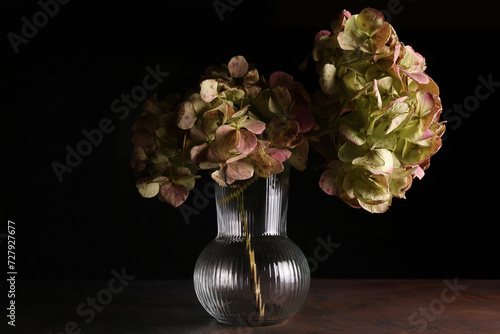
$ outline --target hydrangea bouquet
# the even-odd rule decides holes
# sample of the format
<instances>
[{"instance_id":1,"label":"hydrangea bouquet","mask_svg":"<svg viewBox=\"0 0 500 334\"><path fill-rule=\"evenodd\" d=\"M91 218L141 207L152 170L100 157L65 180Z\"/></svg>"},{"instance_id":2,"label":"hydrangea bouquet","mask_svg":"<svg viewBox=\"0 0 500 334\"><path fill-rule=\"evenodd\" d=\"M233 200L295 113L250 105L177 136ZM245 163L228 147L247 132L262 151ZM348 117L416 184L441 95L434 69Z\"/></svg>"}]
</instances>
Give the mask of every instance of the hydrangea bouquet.
<instances>
[{"instance_id":1,"label":"hydrangea bouquet","mask_svg":"<svg viewBox=\"0 0 500 334\"><path fill-rule=\"evenodd\" d=\"M210 67L204 72L199 86L184 98L170 94L160 101L154 96L145 103L144 110L133 126L134 135L132 141L135 145L131 165L137 176L137 187L142 197L157 197L176 207L184 202L199 176L197 171L207 169L213 170L212 177L220 186L237 185L243 181L259 177L265 178L283 171L285 160L300 171L307 168L309 152L319 153L325 158L324 169L318 184L327 194L335 195L351 206L376 213L386 212L393 198L404 198L415 177L421 179L429 165L430 157L440 149L445 126L439 120L442 109L438 86L425 72L425 59L411 48L399 41L395 31L379 11L367 7L355 16L344 10L332 24L331 31L320 31L316 36L312 56L316 65L320 90L311 94L289 74L274 71L267 79L242 56L235 56L226 64Z\"/></svg>"}]
</instances>

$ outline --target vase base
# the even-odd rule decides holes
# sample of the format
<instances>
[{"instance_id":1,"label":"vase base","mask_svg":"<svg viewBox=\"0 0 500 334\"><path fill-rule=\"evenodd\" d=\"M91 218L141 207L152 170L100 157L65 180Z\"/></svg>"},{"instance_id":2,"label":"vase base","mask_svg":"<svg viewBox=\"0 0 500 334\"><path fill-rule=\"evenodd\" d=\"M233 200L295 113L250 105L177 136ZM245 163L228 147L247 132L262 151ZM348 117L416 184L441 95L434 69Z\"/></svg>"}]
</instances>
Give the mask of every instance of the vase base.
<instances>
[{"instance_id":1,"label":"vase base","mask_svg":"<svg viewBox=\"0 0 500 334\"><path fill-rule=\"evenodd\" d=\"M225 325L236 327L244 326L245 327L269 326L278 325L283 323L287 321L289 319L279 320L268 320L250 319L246 321L240 318L238 319L217 319L219 322Z\"/></svg>"}]
</instances>

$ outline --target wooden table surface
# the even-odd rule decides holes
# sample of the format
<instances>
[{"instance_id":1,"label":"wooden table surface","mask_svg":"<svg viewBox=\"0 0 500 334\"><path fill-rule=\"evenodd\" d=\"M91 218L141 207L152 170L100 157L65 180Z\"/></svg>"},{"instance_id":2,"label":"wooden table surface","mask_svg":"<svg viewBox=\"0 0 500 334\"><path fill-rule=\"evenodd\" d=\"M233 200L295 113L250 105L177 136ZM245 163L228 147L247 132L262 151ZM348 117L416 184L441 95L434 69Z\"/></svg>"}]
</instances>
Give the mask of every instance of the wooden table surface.
<instances>
[{"instance_id":1,"label":"wooden table surface","mask_svg":"<svg viewBox=\"0 0 500 334\"><path fill-rule=\"evenodd\" d=\"M9 332L16 333L132 334L161 333L238 334L279 333L362 333L367 334L386 333L403 334L407 333L500 334L500 280L470 280L451 278L446 280L431 279L427 280L359 279L313 279L307 301L296 315L283 324L264 327L232 327L220 324L206 313L195 297L192 281L158 281L130 280L123 287L115 280L110 286L110 281L20 281L16 283L16 328L8 326Z\"/></svg>"}]
</instances>

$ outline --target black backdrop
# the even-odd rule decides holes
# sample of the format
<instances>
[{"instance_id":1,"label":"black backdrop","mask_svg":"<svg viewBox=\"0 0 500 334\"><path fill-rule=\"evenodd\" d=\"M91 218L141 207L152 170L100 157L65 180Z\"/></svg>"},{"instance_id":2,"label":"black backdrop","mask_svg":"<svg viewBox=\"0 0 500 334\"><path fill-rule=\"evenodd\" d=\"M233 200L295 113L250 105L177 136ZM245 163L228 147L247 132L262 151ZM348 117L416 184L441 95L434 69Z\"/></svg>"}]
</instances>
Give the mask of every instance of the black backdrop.
<instances>
[{"instance_id":1,"label":"black backdrop","mask_svg":"<svg viewBox=\"0 0 500 334\"><path fill-rule=\"evenodd\" d=\"M405 200L394 200L392 208L385 214L377 215L354 209L323 193L317 185L320 172L312 167L302 173L292 171L288 233L308 257L314 258L315 248L331 241L331 254L321 261L311 262L314 277L423 277L500 278L497 260L499 253L497 208L500 202L497 140L499 120L500 75L498 63L498 6L490 2L461 3L420 0L344 1L289 1L204 1L122 2L114 5L74 1L50 7L53 16L38 14L42 5L33 1L0 1L2 62L0 70L1 155L0 244L4 254L8 219L16 223L16 262L19 279L84 279L109 277L111 270L126 267L128 272L142 279L190 279L197 255L216 234L215 203L189 197L186 204L198 211L185 219L181 210L172 208L154 199L142 199L137 192L129 165L131 149L131 125L142 109L132 103L120 113L113 112L113 102L133 93L140 100L144 78L152 69L170 73L155 90L146 90L148 98L154 93L179 92L196 83L205 66L226 62L234 55L243 55L266 76L276 70L286 71L302 81L311 90L318 89L315 73L300 73L298 66L311 50L315 32L329 28L330 20L344 8L356 13L367 6L385 10L401 40L426 57L429 73L441 87L441 96L449 127L443 148L431 161L431 167L421 181L416 180ZM90 148L79 147L90 152L59 179L53 169L54 162L65 163L68 148L77 149L85 134L101 126L109 131ZM24 28L30 39L15 39L17 54L10 39L23 34L24 17L39 24L37 31ZM202 192L210 186L210 178L206 177L195 187ZM219 17L213 2L231 6ZM486 88L483 80L494 82Z\"/></svg>"}]
</instances>

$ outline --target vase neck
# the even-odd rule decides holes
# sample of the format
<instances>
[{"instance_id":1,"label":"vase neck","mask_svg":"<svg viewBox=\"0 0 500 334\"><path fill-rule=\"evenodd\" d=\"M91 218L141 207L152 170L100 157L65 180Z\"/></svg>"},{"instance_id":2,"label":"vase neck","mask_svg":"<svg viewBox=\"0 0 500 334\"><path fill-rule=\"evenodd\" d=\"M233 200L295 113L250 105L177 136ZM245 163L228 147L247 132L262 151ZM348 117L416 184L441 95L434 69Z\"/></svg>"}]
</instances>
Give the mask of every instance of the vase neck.
<instances>
[{"instance_id":1,"label":"vase neck","mask_svg":"<svg viewBox=\"0 0 500 334\"><path fill-rule=\"evenodd\" d=\"M253 236L274 235L286 235L288 200L289 176L289 165L285 163L285 169L281 174L272 175L267 179L259 177L259 178L244 181L238 186L216 187L216 197L218 232L218 236L228 236L238 238L245 236L245 228L248 228L248 233Z\"/></svg>"}]
</instances>

